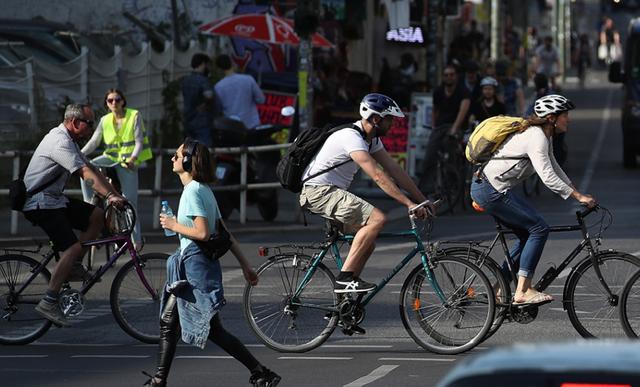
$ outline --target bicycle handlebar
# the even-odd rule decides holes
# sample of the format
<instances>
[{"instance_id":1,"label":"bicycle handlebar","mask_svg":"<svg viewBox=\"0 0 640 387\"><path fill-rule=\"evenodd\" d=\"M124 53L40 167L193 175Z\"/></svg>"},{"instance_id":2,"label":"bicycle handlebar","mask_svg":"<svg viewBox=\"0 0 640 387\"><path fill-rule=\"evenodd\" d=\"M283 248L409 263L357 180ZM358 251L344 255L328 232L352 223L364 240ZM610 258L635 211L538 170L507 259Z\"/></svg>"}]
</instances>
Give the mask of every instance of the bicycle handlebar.
<instances>
[{"instance_id":1,"label":"bicycle handlebar","mask_svg":"<svg viewBox=\"0 0 640 387\"><path fill-rule=\"evenodd\" d=\"M583 218L587 216L593 212L596 211L601 208L600 205L596 204L596 206L589 208L583 209L585 210L576 211L576 216L579 218Z\"/></svg>"},{"instance_id":2,"label":"bicycle handlebar","mask_svg":"<svg viewBox=\"0 0 640 387\"><path fill-rule=\"evenodd\" d=\"M408 210L408 214L411 216L415 214L415 213L418 209L422 208L428 204L431 203L436 207L440 205L442 201L442 199L439 199L434 202L432 202L429 200L427 200L413 207Z\"/></svg>"}]
</instances>

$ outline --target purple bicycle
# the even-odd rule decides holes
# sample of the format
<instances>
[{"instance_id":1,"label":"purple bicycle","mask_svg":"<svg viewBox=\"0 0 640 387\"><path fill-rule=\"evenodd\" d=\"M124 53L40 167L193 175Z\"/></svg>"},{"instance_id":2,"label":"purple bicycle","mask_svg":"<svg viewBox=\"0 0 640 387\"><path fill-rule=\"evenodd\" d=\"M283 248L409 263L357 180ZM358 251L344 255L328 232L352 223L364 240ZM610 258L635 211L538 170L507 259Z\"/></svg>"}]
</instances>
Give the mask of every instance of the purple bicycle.
<instances>
[{"instance_id":1,"label":"purple bicycle","mask_svg":"<svg viewBox=\"0 0 640 387\"><path fill-rule=\"evenodd\" d=\"M169 255L162 253L150 253L139 255L135 249L130 237L135 221L135 211L131 205L127 204L121 209L109 208L105 211L105 223L112 236L105 238L83 242L83 246L95 246L115 244L115 250L104 264L84 282L79 290L72 288L69 283L65 283L60 294L60 305L63 312L71 321L84 311L84 297L122 255L128 252L131 258L116 274L110 289L110 304L113 315L120 326L126 333L143 342L153 344L159 341L159 305L166 279L166 261ZM58 253L53 250L40 255L41 246L34 250L16 249L5 249L5 254L0 256L0 344L11 345L21 345L31 343L44 335L51 326L52 322L40 316L35 310L36 304L43 298L51 276L48 266L52 259L59 259ZM42 257L39 261L23 253L36 254Z\"/></svg>"}]
</instances>

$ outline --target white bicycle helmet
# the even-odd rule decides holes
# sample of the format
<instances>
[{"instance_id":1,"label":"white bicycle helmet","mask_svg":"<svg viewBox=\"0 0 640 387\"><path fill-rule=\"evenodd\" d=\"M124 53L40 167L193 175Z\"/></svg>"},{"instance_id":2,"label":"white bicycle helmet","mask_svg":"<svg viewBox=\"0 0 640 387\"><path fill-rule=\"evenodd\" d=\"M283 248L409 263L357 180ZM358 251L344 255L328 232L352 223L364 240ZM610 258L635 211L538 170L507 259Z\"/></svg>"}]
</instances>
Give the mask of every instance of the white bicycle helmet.
<instances>
[{"instance_id":1,"label":"white bicycle helmet","mask_svg":"<svg viewBox=\"0 0 640 387\"><path fill-rule=\"evenodd\" d=\"M569 100L565 97L560 95L555 94L551 94L540 98L535 101L534 108L535 113L538 117L543 118L551 114L557 114L574 109L575 105Z\"/></svg>"},{"instance_id":2,"label":"white bicycle helmet","mask_svg":"<svg viewBox=\"0 0 640 387\"><path fill-rule=\"evenodd\" d=\"M481 80L480 85L481 87L488 86L493 86L497 88L498 87L498 83L496 79L492 77L486 76L488 77L485 77Z\"/></svg>"},{"instance_id":3,"label":"white bicycle helmet","mask_svg":"<svg viewBox=\"0 0 640 387\"><path fill-rule=\"evenodd\" d=\"M374 93L365 95L360 104L360 114L363 119L368 119L372 114L376 114L383 118L388 115L399 117L404 117L403 113L397 104L394 100L382 94Z\"/></svg>"}]
</instances>

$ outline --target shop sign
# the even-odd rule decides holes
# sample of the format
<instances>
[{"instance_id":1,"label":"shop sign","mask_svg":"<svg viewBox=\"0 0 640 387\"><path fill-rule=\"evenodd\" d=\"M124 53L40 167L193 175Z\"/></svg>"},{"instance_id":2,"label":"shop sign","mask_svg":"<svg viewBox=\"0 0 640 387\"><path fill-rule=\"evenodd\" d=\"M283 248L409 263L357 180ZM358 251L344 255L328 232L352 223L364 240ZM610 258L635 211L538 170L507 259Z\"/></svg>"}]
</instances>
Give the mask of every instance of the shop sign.
<instances>
[{"instance_id":1,"label":"shop sign","mask_svg":"<svg viewBox=\"0 0 640 387\"><path fill-rule=\"evenodd\" d=\"M386 32L386 40L389 41L399 42L406 43L417 43L422 44L424 43L424 39L421 27L409 27L405 28L393 29Z\"/></svg>"},{"instance_id":2,"label":"shop sign","mask_svg":"<svg viewBox=\"0 0 640 387\"><path fill-rule=\"evenodd\" d=\"M272 91L263 90L265 97L265 103L257 105L261 125L272 124L291 125L292 123L293 117L282 117L281 113L281 109L286 106L296 106L296 95Z\"/></svg>"}]
</instances>

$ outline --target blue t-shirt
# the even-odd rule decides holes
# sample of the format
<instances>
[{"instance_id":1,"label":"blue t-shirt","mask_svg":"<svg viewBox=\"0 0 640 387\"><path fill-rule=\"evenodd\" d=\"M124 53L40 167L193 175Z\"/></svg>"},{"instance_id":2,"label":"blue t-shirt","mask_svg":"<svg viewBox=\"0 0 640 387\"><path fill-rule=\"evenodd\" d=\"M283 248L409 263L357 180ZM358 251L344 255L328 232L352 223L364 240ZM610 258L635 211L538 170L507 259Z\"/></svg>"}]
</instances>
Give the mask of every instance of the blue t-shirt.
<instances>
[{"instance_id":1,"label":"blue t-shirt","mask_svg":"<svg viewBox=\"0 0 640 387\"><path fill-rule=\"evenodd\" d=\"M207 218L210 235L216 233L216 226L217 222L220 217L220 212L214 195L212 191L208 186L197 181L193 180L184 187L183 192L180 199L177 217L179 223L188 227L193 227L193 219L198 216ZM187 246L193 241L187 237L179 233L180 246L182 252Z\"/></svg>"},{"instance_id":2,"label":"blue t-shirt","mask_svg":"<svg viewBox=\"0 0 640 387\"><path fill-rule=\"evenodd\" d=\"M248 129L253 129L260 124L260 118L256 104L261 104L265 102L265 97L252 76L244 74L233 74L227 76L216 83L214 88L217 95L217 101L221 106L222 113L227 117L238 119L243 122Z\"/></svg>"}]
</instances>

